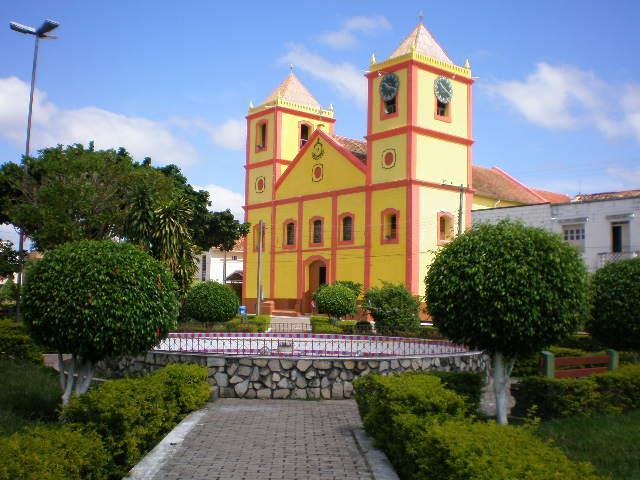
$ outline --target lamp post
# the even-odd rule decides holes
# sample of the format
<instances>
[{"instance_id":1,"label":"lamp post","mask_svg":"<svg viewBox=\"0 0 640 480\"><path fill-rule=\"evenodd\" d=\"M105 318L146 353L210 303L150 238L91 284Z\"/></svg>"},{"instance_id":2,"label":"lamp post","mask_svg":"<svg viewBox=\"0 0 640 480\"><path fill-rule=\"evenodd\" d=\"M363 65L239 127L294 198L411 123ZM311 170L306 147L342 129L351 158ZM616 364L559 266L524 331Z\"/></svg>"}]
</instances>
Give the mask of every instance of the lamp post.
<instances>
[{"instance_id":1,"label":"lamp post","mask_svg":"<svg viewBox=\"0 0 640 480\"><path fill-rule=\"evenodd\" d=\"M15 22L10 22L10 28L15 31L24 34L35 36L35 42L32 71L29 102L26 139L25 154L23 165L23 169L27 172L27 166L26 161L30 154L30 143L33 105L34 92L36 79L36 72L39 44L39 39L52 39L57 38L48 34L58 27L60 23L50 20L46 20L38 29ZM18 253L19 259L19 268L17 280L18 294L16 306L16 314L19 319L21 316L21 306L22 288L24 269L24 240L25 236L24 231L20 228Z\"/></svg>"}]
</instances>

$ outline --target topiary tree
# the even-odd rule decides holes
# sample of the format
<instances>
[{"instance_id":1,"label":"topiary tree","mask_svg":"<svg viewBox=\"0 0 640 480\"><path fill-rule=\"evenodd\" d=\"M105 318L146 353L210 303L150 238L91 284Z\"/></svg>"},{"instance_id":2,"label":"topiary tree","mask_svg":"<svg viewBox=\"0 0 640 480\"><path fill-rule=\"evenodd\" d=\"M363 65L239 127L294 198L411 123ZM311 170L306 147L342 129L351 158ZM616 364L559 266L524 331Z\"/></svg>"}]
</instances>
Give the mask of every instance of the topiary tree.
<instances>
[{"instance_id":1,"label":"topiary tree","mask_svg":"<svg viewBox=\"0 0 640 480\"><path fill-rule=\"evenodd\" d=\"M24 296L24 319L36 340L58 352L61 383L64 390L63 404L67 404L73 390L78 394L86 393L92 378L95 362L111 357L143 353L158 343L159 337L164 338L176 323L179 307L176 281L165 266L133 245L107 241L84 241L69 243L49 252L30 270ZM62 360L62 353L72 353L72 359L65 376Z\"/></svg>"},{"instance_id":2,"label":"topiary tree","mask_svg":"<svg viewBox=\"0 0 640 480\"><path fill-rule=\"evenodd\" d=\"M355 314L356 310L356 304L357 296L352 288L343 284L335 284L324 286L315 292L314 297L319 312L328 314L332 317L338 319L347 315Z\"/></svg>"},{"instance_id":3,"label":"topiary tree","mask_svg":"<svg viewBox=\"0 0 640 480\"><path fill-rule=\"evenodd\" d=\"M239 302L236 293L230 288L217 282L200 282L191 287L185 298L184 309L184 314L191 319L205 323L210 322L225 322L230 320L238 313L239 307Z\"/></svg>"},{"instance_id":4,"label":"topiary tree","mask_svg":"<svg viewBox=\"0 0 640 480\"><path fill-rule=\"evenodd\" d=\"M415 296L402 284L395 284L384 282L382 287L374 287L368 290L364 296L364 308L369 311L375 322L376 330L380 332L412 331L418 329L420 325L419 312L420 299Z\"/></svg>"},{"instance_id":5,"label":"topiary tree","mask_svg":"<svg viewBox=\"0 0 640 480\"><path fill-rule=\"evenodd\" d=\"M611 348L640 350L640 258L610 263L599 270L592 276L592 318L588 325L589 330L594 338L605 345Z\"/></svg>"},{"instance_id":6,"label":"topiary tree","mask_svg":"<svg viewBox=\"0 0 640 480\"><path fill-rule=\"evenodd\" d=\"M447 337L455 342L483 350L492 357L494 387L496 398L497 419L500 424L507 424L506 391L514 362L517 357L531 355L573 333L586 313L588 302L588 290L585 266L577 250L556 235L543 230L508 221L503 221L495 225L482 224L458 237L439 251L429 268L426 278L426 304L435 325Z\"/></svg>"}]
</instances>

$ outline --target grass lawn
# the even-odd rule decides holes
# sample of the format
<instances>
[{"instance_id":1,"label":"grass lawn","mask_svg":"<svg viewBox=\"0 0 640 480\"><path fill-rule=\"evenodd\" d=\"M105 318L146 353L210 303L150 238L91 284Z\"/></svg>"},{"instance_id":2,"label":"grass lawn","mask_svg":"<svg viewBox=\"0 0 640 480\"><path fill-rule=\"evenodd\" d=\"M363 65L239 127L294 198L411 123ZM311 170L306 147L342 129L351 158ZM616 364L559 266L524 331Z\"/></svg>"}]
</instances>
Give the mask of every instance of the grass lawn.
<instances>
[{"instance_id":1,"label":"grass lawn","mask_svg":"<svg viewBox=\"0 0 640 480\"><path fill-rule=\"evenodd\" d=\"M556 445L566 452L569 457L575 460L582 460L591 462L600 473L605 475L609 474L615 480L625 480L640 479L640 410L620 415L607 415L591 417L574 417L548 421L541 424L538 431L542 437L554 439Z\"/></svg>"},{"instance_id":2,"label":"grass lawn","mask_svg":"<svg viewBox=\"0 0 640 480\"><path fill-rule=\"evenodd\" d=\"M12 361L0 358L0 435L9 435L25 426L43 422L56 422L61 393L58 380L58 374L51 368L23 361Z\"/></svg>"}]
</instances>

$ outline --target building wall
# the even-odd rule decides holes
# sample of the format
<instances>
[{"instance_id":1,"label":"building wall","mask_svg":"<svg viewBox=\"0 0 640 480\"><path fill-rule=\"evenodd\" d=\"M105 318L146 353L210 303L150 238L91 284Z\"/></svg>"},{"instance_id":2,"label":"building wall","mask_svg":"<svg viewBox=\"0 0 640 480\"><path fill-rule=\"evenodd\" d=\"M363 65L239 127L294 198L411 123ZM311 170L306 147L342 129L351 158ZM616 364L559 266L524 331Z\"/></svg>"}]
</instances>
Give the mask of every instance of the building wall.
<instances>
[{"instance_id":1,"label":"building wall","mask_svg":"<svg viewBox=\"0 0 640 480\"><path fill-rule=\"evenodd\" d=\"M626 199L605 200L559 204L547 204L480 210L476 210L472 212L474 222L488 222L495 223L503 219L518 219L528 225L542 228L562 235L564 227L570 225L583 225L585 235L582 255L588 270L593 271L602 266L602 254L612 253L612 238L611 229L614 222L628 222L629 240L625 249L631 252L640 252L640 198Z\"/></svg>"},{"instance_id":2,"label":"building wall","mask_svg":"<svg viewBox=\"0 0 640 480\"><path fill-rule=\"evenodd\" d=\"M205 275L204 281L215 281L220 283L224 283L224 253L216 249L212 249L208 252L202 252L197 258L197 270L195 278L202 282L202 259L204 255L206 260ZM227 253L227 261L226 272L227 276L231 275L234 271L243 271L243 251L233 251ZM232 260L235 255L236 260Z\"/></svg>"}]
</instances>

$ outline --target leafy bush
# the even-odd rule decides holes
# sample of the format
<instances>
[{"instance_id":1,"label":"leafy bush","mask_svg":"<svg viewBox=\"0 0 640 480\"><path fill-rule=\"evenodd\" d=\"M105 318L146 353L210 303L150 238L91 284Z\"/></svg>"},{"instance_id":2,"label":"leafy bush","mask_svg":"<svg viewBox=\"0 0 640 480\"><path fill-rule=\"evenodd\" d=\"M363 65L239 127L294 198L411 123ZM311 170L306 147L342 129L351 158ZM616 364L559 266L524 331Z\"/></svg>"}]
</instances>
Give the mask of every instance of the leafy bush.
<instances>
[{"instance_id":1,"label":"leafy bush","mask_svg":"<svg viewBox=\"0 0 640 480\"><path fill-rule=\"evenodd\" d=\"M352 289L345 285L336 283L332 285L327 285L315 292L314 298L317 303L317 307L319 312L327 314L338 319L347 315L355 314L357 296Z\"/></svg>"},{"instance_id":2,"label":"leafy bush","mask_svg":"<svg viewBox=\"0 0 640 480\"><path fill-rule=\"evenodd\" d=\"M360 296L362 292L363 285L360 283L352 281L344 280L340 280L335 282L335 285L341 285L346 287L353 291L356 297L356 298Z\"/></svg>"},{"instance_id":3,"label":"leafy bush","mask_svg":"<svg viewBox=\"0 0 640 480\"><path fill-rule=\"evenodd\" d=\"M640 408L640 365L629 365L607 373L578 379L551 379L543 377L524 377L512 388L516 403L513 415L524 416L534 406L536 415L544 419L577 415L591 415L601 413L618 413Z\"/></svg>"},{"instance_id":4,"label":"leafy bush","mask_svg":"<svg viewBox=\"0 0 640 480\"><path fill-rule=\"evenodd\" d=\"M592 316L588 328L595 339L609 347L620 349L640 350L640 258L633 259L610 263L597 271L592 277L593 293L593 303Z\"/></svg>"},{"instance_id":5,"label":"leafy bush","mask_svg":"<svg viewBox=\"0 0 640 480\"><path fill-rule=\"evenodd\" d=\"M605 346L596 340L589 334L579 334L570 336L557 343L555 346L565 348L570 348L580 350L587 352L597 352L606 350Z\"/></svg>"},{"instance_id":6,"label":"leafy bush","mask_svg":"<svg viewBox=\"0 0 640 480\"><path fill-rule=\"evenodd\" d=\"M365 293L364 300L364 308L370 313L374 320L376 330L384 334L390 334L399 330L410 331L418 329L420 325L419 314L419 300L409 292L405 286L401 284L395 284L383 282L383 286L371 288Z\"/></svg>"},{"instance_id":7,"label":"leafy bush","mask_svg":"<svg viewBox=\"0 0 640 480\"><path fill-rule=\"evenodd\" d=\"M516 358L530 355L574 333L585 315L588 302L588 286L585 266L577 250L565 242L557 235L544 230L509 221L502 221L497 224L482 223L461 235L440 250L429 267L426 279L426 304L435 326L448 338L457 343L484 350L492 356L498 422L507 424L506 409L506 391L509 373Z\"/></svg>"},{"instance_id":8,"label":"leafy bush","mask_svg":"<svg viewBox=\"0 0 640 480\"><path fill-rule=\"evenodd\" d=\"M6 357L14 359L22 359L30 361L34 363L43 364L43 359L42 350L30 336L25 326L20 323L9 320L0 320L0 358Z\"/></svg>"},{"instance_id":9,"label":"leafy bush","mask_svg":"<svg viewBox=\"0 0 640 480\"><path fill-rule=\"evenodd\" d=\"M188 318L205 323L212 322L225 322L230 320L237 315L239 307L239 302L237 296L233 290L227 286L216 282L199 282L190 288L186 296L184 304L184 313Z\"/></svg>"},{"instance_id":10,"label":"leafy bush","mask_svg":"<svg viewBox=\"0 0 640 480\"><path fill-rule=\"evenodd\" d=\"M414 375L429 375L438 377L446 388L452 390L465 399L468 413L474 413L478 411L480 405L484 383L484 378L482 374L477 372L459 372L437 371L431 371L427 373L417 373Z\"/></svg>"},{"instance_id":11,"label":"leafy bush","mask_svg":"<svg viewBox=\"0 0 640 480\"><path fill-rule=\"evenodd\" d=\"M5 303L14 303L17 301L18 293L18 289L17 284L10 277L0 288L0 302Z\"/></svg>"},{"instance_id":12,"label":"leafy bush","mask_svg":"<svg viewBox=\"0 0 640 480\"><path fill-rule=\"evenodd\" d=\"M541 374L541 352L518 359L513 368L512 375L516 377L531 376L535 376ZM591 352L575 348L571 348L556 346L552 346L546 350L553 353L555 357L560 358L564 357L583 356L592 355L597 352ZM604 355L604 352L598 352Z\"/></svg>"},{"instance_id":13,"label":"leafy bush","mask_svg":"<svg viewBox=\"0 0 640 480\"><path fill-rule=\"evenodd\" d=\"M57 427L32 427L4 438L0 437L0 479L5 480L13 479L64 480L100 480L109 478L109 456L97 434L90 432L82 433L67 426Z\"/></svg>"},{"instance_id":14,"label":"leafy bush","mask_svg":"<svg viewBox=\"0 0 640 480\"><path fill-rule=\"evenodd\" d=\"M343 330L339 326L328 323L317 323L312 326L312 332L319 334L344 334Z\"/></svg>"},{"instance_id":15,"label":"leafy bush","mask_svg":"<svg viewBox=\"0 0 640 480\"><path fill-rule=\"evenodd\" d=\"M66 421L75 424L83 430L94 431L101 437L112 458L115 473L121 477L188 412L204 405L209 397L206 368L194 365L175 364L160 370L149 376L136 379L123 379L106 381L101 387L92 390L80 397L74 397L63 411L63 416Z\"/></svg>"},{"instance_id":16,"label":"leafy bush","mask_svg":"<svg viewBox=\"0 0 640 480\"><path fill-rule=\"evenodd\" d=\"M444 387L440 379L432 375L408 373L398 375L382 376L370 374L358 379L354 383L356 401L367 432L381 445L392 435L392 429L391 422L392 416L403 413L410 413L422 416L434 417L453 416L462 416L466 410L464 399L455 392Z\"/></svg>"},{"instance_id":17,"label":"leafy bush","mask_svg":"<svg viewBox=\"0 0 640 480\"><path fill-rule=\"evenodd\" d=\"M385 445L385 449L401 477L411 480L430 480L437 479L460 480L520 479L535 480L596 480L602 478L595 474L591 464L573 462L560 450L538 438L525 427L501 426L491 422L472 422L466 419L448 419L442 422L436 422L410 414L393 416L394 440L400 440L401 444Z\"/></svg>"},{"instance_id":18,"label":"leafy bush","mask_svg":"<svg viewBox=\"0 0 640 480\"><path fill-rule=\"evenodd\" d=\"M164 338L174 325L178 315L177 287L172 275L161 263L132 245L110 241L83 241L67 244L48 252L30 271L24 297L24 317L38 343L52 347L59 352L72 353L86 359L96 361L104 358L127 354L131 355L145 352L158 342L158 334Z\"/></svg>"},{"instance_id":19,"label":"leafy bush","mask_svg":"<svg viewBox=\"0 0 640 480\"><path fill-rule=\"evenodd\" d=\"M52 420L56 419L60 401L60 391L58 375L53 369L22 360L14 361L0 358L0 410L25 419L34 420Z\"/></svg>"}]
</instances>

